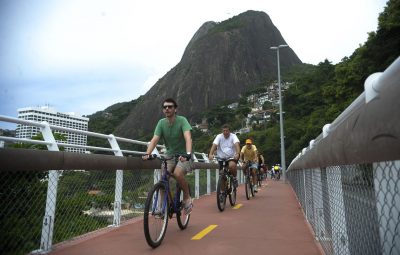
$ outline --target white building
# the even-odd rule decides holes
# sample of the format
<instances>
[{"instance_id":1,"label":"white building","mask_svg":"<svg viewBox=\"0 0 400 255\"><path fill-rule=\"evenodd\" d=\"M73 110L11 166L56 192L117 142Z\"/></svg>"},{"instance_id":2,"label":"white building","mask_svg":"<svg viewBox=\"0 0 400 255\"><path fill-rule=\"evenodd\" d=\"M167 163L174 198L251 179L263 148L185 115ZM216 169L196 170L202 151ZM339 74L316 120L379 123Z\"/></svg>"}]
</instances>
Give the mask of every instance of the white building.
<instances>
[{"instance_id":1,"label":"white building","mask_svg":"<svg viewBox=\"0 0 400 255\"><path fill-rule=\"evenodd\" d=\"M56 111L55 108L47 106L42 106L40 107L32 107L22 108L18 109L18 118L33 121L40 122L45 121L52 125L87 131L88 127L89 118L83 117L78 114L74 113L61 113ZM31 138L40 132L39 127L35 127L21 124L17 124L16 137L19 138ZM62 131L56 131L57 133L64 134L67 138L66 143L70 144L81 145L87 145L87 136L85 135L73 133ZM72 152L85 152L85 149L66 147L65 150Z\"/></svg>"}]
</instances>

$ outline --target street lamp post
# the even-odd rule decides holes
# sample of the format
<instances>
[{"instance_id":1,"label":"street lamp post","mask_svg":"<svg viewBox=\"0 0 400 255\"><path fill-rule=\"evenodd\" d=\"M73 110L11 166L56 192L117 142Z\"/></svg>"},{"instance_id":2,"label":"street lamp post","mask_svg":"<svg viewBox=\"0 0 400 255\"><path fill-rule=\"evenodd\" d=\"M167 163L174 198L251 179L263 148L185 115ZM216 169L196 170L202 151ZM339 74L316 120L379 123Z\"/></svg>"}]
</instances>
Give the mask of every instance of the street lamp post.
<instances>
[{"instance_id":1,"label":"street lamp post","mask_svg":"<svg viewBox=\"0 0 400 255\"><path fill-rule=\"evenodd\" d=\"M279 102L280 122L280 128L281 148L281 157L282 175L283 181L286 182L286 172L285 153L284 139L283 122L283 118L282 101L281 88L280 73L280 69L279 50L281 48L288 47L288 45L280 45L278 46L270 47L271 50L276 50L277 54L277 64L278 76L279 96Z\"/></svg>"}]
</instances>

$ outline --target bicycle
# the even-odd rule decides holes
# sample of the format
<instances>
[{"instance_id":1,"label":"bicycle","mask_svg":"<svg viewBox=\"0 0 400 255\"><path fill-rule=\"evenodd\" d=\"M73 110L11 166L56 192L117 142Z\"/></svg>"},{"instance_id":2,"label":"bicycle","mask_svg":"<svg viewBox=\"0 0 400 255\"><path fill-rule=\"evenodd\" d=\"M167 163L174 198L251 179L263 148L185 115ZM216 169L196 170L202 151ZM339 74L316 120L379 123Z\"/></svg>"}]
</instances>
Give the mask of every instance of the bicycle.
<instances>
[{"instance_id":1,"label":"bicycle","mask_svg":"<svg viewBox=\"0 0 400 255\"><path fill-rule=\"evenodd\" d=\"M220 171L219 178L217 184L217 189L216 193L217 197L217 204L218 208L221 212L224 211L226 203L226 197L229 196L229 201L231 206L234 206L236 203L236 195L237 191L235 186L234 188L234 177L229 170L229 163L230 161L234 161L236 160L232 158L226 159L218 158L217 156L217 161L221 162L222 168Z\"/></svg>"},{"instance_id":2,"label":"bicycle","mask_svg":"<svg viewBox=\"0 0 400 255\"><path fill-rule=\"evenodd\" d=\"M249 200L251 197L252 195L254 198L255 194L254 187L252 180L252 176L250 167L251 163L252 162L247 162L247 165L245 169L245 191L247 200Z\"/></svg>"},{"instance_id":3,"label":"bicycle","mask_svg":"<svg viewBox=\"0 0 400 255\"><path fill-rule=\"evenodd\" d=\"M177 183L175 192L173 197L170 188L169 179L172 174L167 169L167 158L163 156L150 155L149 159L154 159L158 157L162 162L163 173L161 180L154 185L149 192L146 201L144 211L144 232L147 243L153 248L158 247L163 241L168 225L168 219L171 219L175 212L178 225L181 230L187 228L190 218L190 214L185 215L182 213L183 207L183 191ZM176 155L175 160L177 161L180 155Z\"/></svg>"}]
</instances>

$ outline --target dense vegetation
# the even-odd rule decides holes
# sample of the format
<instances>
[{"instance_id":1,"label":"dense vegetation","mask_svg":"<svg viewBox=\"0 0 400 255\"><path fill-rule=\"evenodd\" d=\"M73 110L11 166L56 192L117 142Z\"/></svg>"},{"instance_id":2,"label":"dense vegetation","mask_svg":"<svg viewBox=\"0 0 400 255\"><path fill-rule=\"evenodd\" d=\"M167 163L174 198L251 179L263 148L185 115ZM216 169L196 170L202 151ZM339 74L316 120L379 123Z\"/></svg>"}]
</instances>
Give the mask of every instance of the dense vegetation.
<instances>
[{"instance_id":1,"label":"dense vegetation","mask_svg":"<svg viewBox=\"0 0 400 255\"><path fill-rule=\"evenodd\" d=\"M118 103L111 106L102 111L100 111L86 117L90 117L90 130L101 130L105 134L112 134L116 126L120 123L121 119L125 118L129 113L130 109L136 105L141 99L140 96L138 99L127 102Z\"/></svg>"},{"instance_id":2,"label":"dense vegetation","mask_svg":"<svg viewBox=\"0 0 400 255\"><path fill-rule=\"evenodd\" d=\"M97 112L91 115L87 116L90 120L89 125L89 131L98 132L104 134L112 134L117 126L128 116L130 111L141 99L140 96L138 99L127 102L123 102L115 104L109 107L102 111ZM105 147L110 147L106 140L93 137L88 137L88 144L92 146Z\"/></svg>"}]
</instances>

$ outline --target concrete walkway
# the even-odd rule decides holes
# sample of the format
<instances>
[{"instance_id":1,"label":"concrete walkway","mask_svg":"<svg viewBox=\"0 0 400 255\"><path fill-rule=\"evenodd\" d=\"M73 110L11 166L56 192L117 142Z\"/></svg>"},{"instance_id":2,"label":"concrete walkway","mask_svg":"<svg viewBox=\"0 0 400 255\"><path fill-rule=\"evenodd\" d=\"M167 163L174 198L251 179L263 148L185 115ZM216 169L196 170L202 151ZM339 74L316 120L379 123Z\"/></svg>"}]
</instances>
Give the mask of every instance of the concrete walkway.
<instances>
[{"instance_id":1,"label":"concrete walkway","mask_svg":"<svg viewBox=\"0 0 400 255\"><path fill-rule=\"evenodd\" d=\"M162 244L158 248L153 249L147 245L143 231L143 219L136 219L118 228L114 228L99 232L86 238L82 238L56 246L51 255L67 255L99 255L104 254L111 255L140 254L171 254L178 255L182 254L201 255L215 254L220 255L226 254L233 255L237 254L244 255L256 254L291 255L322 255L322 250L313 237L312 231L305 219L291 186L280 181L274 181L268 180L267 184L251 200L246 200L243 184L239 187L237 198L238 209L232 208L227 200L227 207L224 212L219 212L216 203L216 197L214 193L194 201L194 207L188 228L182 231L178 227L175 219L170 220L167 232ZM218 225L200 240L191 240L194 235L211 225Z\"/></svg>"}]
</instances>

